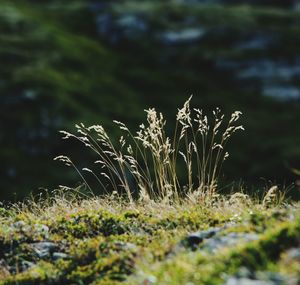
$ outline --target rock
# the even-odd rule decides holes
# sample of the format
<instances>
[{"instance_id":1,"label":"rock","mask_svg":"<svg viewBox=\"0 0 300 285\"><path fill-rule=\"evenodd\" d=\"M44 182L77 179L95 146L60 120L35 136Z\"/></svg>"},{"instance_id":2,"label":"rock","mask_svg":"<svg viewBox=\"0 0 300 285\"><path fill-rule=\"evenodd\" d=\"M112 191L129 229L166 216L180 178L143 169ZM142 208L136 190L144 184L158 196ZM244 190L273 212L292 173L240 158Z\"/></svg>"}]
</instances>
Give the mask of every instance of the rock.
<instances>
[{"instance_id":1,"label":"rock","mask_svg":"<svg viewBox=\"0 0 300 285\"><path fill-rule=\"evenodd\" d=\"M186 44L193 43L199 40L206 34L207 30L203 28L187 28L182 30L176 31L168 31L160 33L158 37L163 44L169 45Z\"/></svg>"},{"instance_id":2,"label":"rock","mask_svg":"<svg viewBox=\"0 0 300 285\"><path fill-rule=\"evenodd\" d=\"M112 16L108 13L101 13L96 16L96 22L97 32L99 36L105 36L109 34L111 30L112 20Z\"/></svg>"},{"instance_id":3,"label":"rock","mask_svg":"<svg viewBox=\"0 0 300 285\"><path fill-rule=\"evenodd\" d=\"M292 80L295 77L300 77L300 67L299 62L295 59L295 63L291 64L284 62L278 62L272 61L268 59L262 59L260 60L256 60L247 62L243 64L245 66L239 72L237 76L241 79L254 79L269 80L273 80L278 79L288 81Z\"/></svg>"},{"instance_id":4,"label":"rock","mask_svg":"<svg viewBox=\"0 0 300 285\"><path fill-rule=\"evenodd\" d=\"M148 26L144 19L138 15L132 14L125 14L118 18L115 23L118 28L122 30L123 33L126 38L134 38L137 34L146 32L148 28Z\"/></svg>"},{"instance_id":5,"label":"rock","mask_svg":"<svg viewBox=\"0 0 300 285\"><path fill-rule=\"evenodd\" d=\"M23 261L22 261L19 269L20 271L24 271L28 270L28 269L33 267L34 265L35 267L35 264L31 262L25 260Z\"/></svg>"},{"instance_id":6,"label":"rock","mask_svg":"<svg viewBox=\"0 0 300 285\"><path fill-rule=\"evenodd\" d=\"M201 244L201 249L206 251L213 252L223 247L231 247L235 246L239 242L247 242L253 241L258 239L258 235L255 233L251 233L233 232L222 234L222 230L235 226L232 224L228 224L223 227L219 227L211 228L207 230L193 233L189 234L179 245L180 246L188 247L194 250ZM178 250L178 245L177 248Z\"/></svg>"},{"instance_id":7,"label":"rock","mask_svg":"<svg viewBox=\"0 0 300 285\"><path fill-rule=\"evenodd\" d=\"M35 224L34 228L36 232L40 234L46 239L50 238L49 237L49 229L46 225L40 224Z\"/></svg>"},{"instance_id":8,"label":"rock","mask_svg":"<svg viewBox=\"0 0 300 285\"><path fill-rule=\"evenodd\" d=\"M247 39L236 44L235 48L242 51L255 50L261 50L269 48L272 44L273 46L275 42L275 37L274 37L270 35L262 34L257 34L259 35L255 35Z\"/></svg>"},{"instance_id":9,"label":"rock","mask_svg":"<svg viewBox=\"0 0 300 285\"><path fill-rule=\"evenodd\" d=\"M221 0L182 0L181 2L187 5L208 5L220 3L223 1Z\"/></svg>"},{"instance_id":10,"label":"rock","mask_svg":"<svg viewBox=\"0 0 300 285\"><path fill-rule=\"evenodd\" d=\"M37 92L36 91L31 89L27 89L26 91L25 89L22 95L23 98L27 100L33 101L34 99L35 101L38 96Z\"/></svg>"},{"instance_id":11,"label":"rock","mask_svg":"<svg viewBox=\"0 0 300 285\"><path fill-rule=\"evenodd\" d=\"M137 248L137 246L136 245L132 243L128 243L119 241L115 242L114 244L118 249L123 250L136 250Z\"/></svg>"},{"instance_id":12,"label":"rock","mask_svg":"<svg viewBox=\"0 0 300 285\"><path fill-rule=\"evenodd\" d=\"M252 272L246 267L240 267L237 273L236 272L236 277L239 278L245 278L254 279L254 275L253 272Z\"/></svg>"},{"instance_id":13,"label":"rock","mask_svg":"<svg viewBox=\"0 0 300 285\"><path fill-rule=\"evenodd\" d=\"M37 256L37 257L43 259L52 257L51 256L51 255L58 247L55 243L51 242L38 242L30 245Z\"/></svg>"},{"instance_id":14,"label":"rock","mask_svg":"<svg viewBox=\"0 0 300 285\"><path fill-rule=\"evenodd\" d=\"M247 278L243 278L231 277L225 282L225 285L275 285L277 284L271 281L255 280Z\"/></svg>"},{"instance_id":15,"label":"rock","mask_svg":"<svg viewBox=\"0 0 300 285\"><path fill-rule=\"evenodd\" d=\"M255 276L257 280L271 281L275 283L276 284L284 284L286 283L284 277L280 275L277 273L265 271L259 271L257 272L256 272Z\"/></svg>"},{"instance_id":16,"label":"rock","mask_svg":"<svg viewBox=\"0 0 300 285\"><path fill-rule=\"evenodd\" d=\"M109 6L109 3L105 1L101 1L97 0L99 1L95 0L97 1L90 1L89 3L89 7L92 12L98 12L102 10L103 10Z\"/></svg>"},{"instance_id":17,"label":"rock","mask_svg":"<svg viewBox=\"0 0 300 285\"><path fill-rule=\"evenodd\" d=\"M227 234L223 236L219 236L212 239L206 240L203 244L203 245L202 249L204 249L210 252L214 252L219 249L225 247L232 247L236 246L237 243L242 242L248 242L253 241L258 239L258 235L254 233L239 233L233 232Z\"/></svg>"},{"instance_id":18,"label":"rock","mask_svg":"<svg viewBox=\"0 0 300 285\"><path fill-rule=\"evenodd\" d=\"M30 226L23 221L17 221L19 222L14 222L16 223L12 224L11 228L12 228L19 232L30 232L32 230L31 226Z\"/></svg>"},{"instance_id":19,"label":"rock","mask_svg":"<svg viewBox=\"0 0 300 285\"><path fill-rule=\"evenodd\" d=\"M157 280L155 276L148 276L143 280L142 285L148 285L155 284Z\"/></svg>"},{"instance_id":20,"label":"rock","mask_svg":"<svg viewBox=\"0 0 300 285\"><path fill-rule=\"evenodd\" d=\"M52 255L53 260L66 259L70 258L69 257L67 254L59 252L54 252Z\"/></svg>"},{"instance_id":21,"label":"rock","mask_svg":"<svg viewBox=\"0 0 300 285\"><path fill-rule=\"evenodd\" d=\"M136 14L132 13L127 13L121 14L114 18L109 11L102 10L99 12L97 12L95 17L96 21L97 32L99 36L106 38L109 42L113 43L117 43L123 39L134 39L146 33L148 29L148 24L143 15Z\"/></svg>"},{"instance_id":22,"label":"rock","mask_svg":"<svg viewBox=\"0 0 300 285\"><path fill-rule=\"evenodd\" d=\"M285 262L288 263L292 261L296 261L300 262L300 248L291 248L293 249L288 250L285 255Z\"/></svg>"},{"instance_id":23,"label":"rock","mask_svg":"<svg viewBox=\"0 0 300 285\"><path fill-rule=\"evenodd\" d=\"M0 275L3 279L4 278L8 276L10 276L10 268L4 259L0 259Z\"/></svg>"},{"instance_id":24,"label":"rock","mask_svg":"<svg viewBox=\"0 0 300 285\"><path fill-rule=\"evenodd\" d=\"M293 9L297 11L300 11L300 1L298 0L294 0L293 3L294 1L293 5Z\"/></svg>"},{"instance_id":25,"label":"rock","mask_svg":"<svg viewBox=\"0 0 300 285\"><path fill-rule=\"evenodd\" d=\"M277 84L273 84L273 85L270 84L263 86L262 91L263 95L270 97L273 97L280 100L290 100L288 101L295 100L300 100L300 88L298 87L286 84L280 84L282 85Z\"/></svg>"},{"instance_id":26,"label":"rock","mask_svg":"<svg viewBox=\"0 0 300 285\"><path fill-rule=\"evenodd\" d=\"M188 247L194 249L201 243L206 239L213 237L215 234L221 230L221 228L212 228L204 231L192 233L187 236L185 240L181 241L183 245Z\"/></svg>"},{"instance_id":27,"label":"rock","mask_svg":"<svg viewBox=\"0 0 300 285\"><path fill-rule=\"evenodd\" d=\"M22 229L25 225L26 227L26 223L23 221L20 221L16 222L11 226L17 229Z\"/></svg>"},{"instance_id":28,"label":"rock","mask_svg":"<svg viewBox=\"0 0 300 285\"><path fill-rule=\"evenodd\" d=\"M285 284L285 279L280 275L276 273L270 272L260 272L260 271L255 273L251 272L246 268L242 267L243 268L240 268L236 275L229 278L227 280L224 285L276 285Z\"/></svg>"}]
</instances>

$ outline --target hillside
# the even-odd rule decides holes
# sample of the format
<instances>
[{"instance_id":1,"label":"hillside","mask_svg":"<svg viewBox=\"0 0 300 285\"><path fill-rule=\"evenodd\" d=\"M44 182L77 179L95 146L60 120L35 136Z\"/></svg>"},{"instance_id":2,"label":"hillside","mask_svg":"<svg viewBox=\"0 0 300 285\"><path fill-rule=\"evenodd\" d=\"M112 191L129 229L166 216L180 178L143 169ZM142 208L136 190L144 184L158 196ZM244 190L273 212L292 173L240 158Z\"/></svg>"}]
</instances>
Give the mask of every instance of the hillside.
<instances>
[{"instance_id":1,"label":"hillside","mask_svg":"<svg viewBox=\"0 0 300 285\"><path fill-rule=\"evenodd\" d=\"M165 1L70 1L4 1L0 2L0 107L1 119L0 126L1 188L1 199L19 200L31 192L38 192L40 187L52 189L61 183L76 185L78 178L60 169L51 158L66 152L77 155L80 160L88 160L76 145L66 146L59 141L58 129L72 129L75 123L103 124L110 130L112 119L120 120L131 126L139 124L143 108L157 107L170 118L174 117L176 108L180 105L193 93L195 106L210 110L219 105L226 114L239 109L245 114L244 126L248 134L235 141L239 151L233 151L231 162L227 165L224 180L229 181L241 179L250 185L257 185L271 180L288 185L296 180L291 171L291 167L298 168L300 137L299 83L300 78L299 59L299 12L296 1L287 1L285 5L278 1Z\"/></svg>"},{"instance_id":2,"label":"hillside","mask_svg":"<svg viewBox=\"0 0 300 285\"><path fill-rule=\"evenodd\" d=\"M64 25L62 21L69 14L69 18L83 11L81 5L72 9L61 10L61 15L57 15L50 7L44 10L42 6L15 4L9 2L1 1L0 7L1 21L0 53L1 67L1 82L0 86L1 100L1 149L0 153L5 171L1 172L1 178L11 197L14 191L22 195L17 189L21 187L25 194L38 186L47 185L49 181L57 181L57 176L52 158L58 153L58 131L62 126L67 127L72 125L79 119L88 122L104 121L111 117L116 117L120 114L129 121L136 116L135 102L139 100L119 78L115 71L118 64L118 57L98 42L81 33L74 33L69 26ZM30 160L36 167L34 171L24 161Z\"/></svg>"},{"instance_id":3,"label":"hillside","mask_svg":"<svg viewBox=\"0 0 300 285\"><path fill-rule=\"evenodd\" d=\"M0 284L117 284L261 284L270 285L299 284L300 278L300 205L283 203L279 196L266 195L262 200L251 199L243 193L237 193L231 196L199 201L186 201L173 205L153 202L130 204L115 196L103 199L98 198L82 199L65 193L44 201L15 205L0 209Z\"/></svg>"}]
</instances>

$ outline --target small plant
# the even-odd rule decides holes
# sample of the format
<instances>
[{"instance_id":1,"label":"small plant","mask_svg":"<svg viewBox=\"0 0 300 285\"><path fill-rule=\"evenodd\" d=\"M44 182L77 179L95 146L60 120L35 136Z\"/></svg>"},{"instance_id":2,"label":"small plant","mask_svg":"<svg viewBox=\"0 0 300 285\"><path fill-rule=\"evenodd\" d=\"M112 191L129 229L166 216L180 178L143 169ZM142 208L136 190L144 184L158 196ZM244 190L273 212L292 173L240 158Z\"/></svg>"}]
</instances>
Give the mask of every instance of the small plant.
<instances>
[{"instance_id":1,"label":"small plant","mask_svg":"<svg viewBox=\"0 0 300 285\"><path fill-rule=\"evenodd\" d=\"M91 173L97 180L105 192L109 191L118 193L121 191L125 192L130 202L133 202L133 193L138 190L139 196L142 200L156 199L169 201L173 199L195 195L213 196L216 191L219 176L222 165L229 155L225 148L232 134L239 130L243 130L242 126L236 124L242 112L235 111L227 121L219 108L214 109L211 119L199 109L191 109L190 104L192 97L190 97L178 111L173 137L168 136L165 129L166 123L163 114L157 112L154 108L145 110L147 117L146 123L140 125L138 131L134 134L123 122L113 121L123 133L116 146L102 126L98 125L87 127L82 123L76 126L77 134L61 131L65 139L74 138L78 140L97 154L98 158L95 163L101 165L101 172L85 168L81 170ZM69 157L59 156L54 159L59 160L69 166L73 166L87 185L85 178ZM181 174L183 164L186 169L184 179Z\"/></svg>"}]
</instances>

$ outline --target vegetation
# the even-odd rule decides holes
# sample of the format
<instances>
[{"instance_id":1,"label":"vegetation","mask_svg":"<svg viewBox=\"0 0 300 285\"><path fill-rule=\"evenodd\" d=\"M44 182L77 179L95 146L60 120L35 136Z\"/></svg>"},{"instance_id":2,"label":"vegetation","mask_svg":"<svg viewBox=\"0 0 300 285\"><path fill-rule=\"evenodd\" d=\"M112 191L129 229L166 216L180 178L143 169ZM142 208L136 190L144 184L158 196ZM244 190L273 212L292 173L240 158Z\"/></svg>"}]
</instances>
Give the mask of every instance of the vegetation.
<instances>
[{"instance_id":1,"label":"vegetation","mask_svg":"<svg viewBox=\"0 0 300 285\"><path fill-rule=\"evenodd\" d=\"M65 139L75 138L96 153L98 159L93 163L101 165L101 170L94 171L89 168L82 168L94 176L102 188L102 192L118 192L120 188L125 192L129 201L133 202L133 194L138 188L138 196L144 200L154 199L165 200L174 200L191 195L214 197L215 194L221 167L230 154L224 149L231 136L238 130L244 130L243 126L235 124L240 119L241 112L235 110L226 124L224 117L219 108L213 111L213 122L199 109L191 109L190 104L192 96L184 104L182 108L178 110L173 137L169 137L166 131L166 122L162 113L157 113L155 109L146 110L148 123L139 125L139 129L134 135L124 123L117 121L113 121L123 133L119 140L120 147L114 144L101 124L87 127L83 124L76 125L78 136L62 130ZM69 166L73 166L88 188L93 191L80 171L69 157L61 155L54 159L59 160ZM186 166L184 171L178 167L181 158ZM183 176L179 173L186 173L184 186L181 182ZM108 183L103 182L103 176Z\"/></svg>"},{"instance_id":2,"label":"vegetation","mask_svg":"<svg viewBox=\"0 0 300 285\"><path fill-rule=\"evenodd\" d=\"M107 191L113 191L108 196L83 198L79 189L62 188L55 195L0 208L0 285L19 284L215 284L224 284L232 279L241 281L254 280L276 281L282 284L300 280L299 266L300 262L300 203L287 203L277 186L271 187L262 198L255 198L236 190L228 196L218 194L217 174L227 155L224 148L228 140L235 131L244 128L236 124L241 112L234 112L221 130L225 119L218 108L213 114L213 123L198 109L191 110L189 98L178 112L174 137L170 139L166 134L164 117L153 109L147 110L147 125L142 125L134 136L123 122L115 122L125 134L119 139L120 149L116 148L101 125L86 127L82 124L77 126L78 136L64 131L65 138L75 138L97 153L98 161L103 169L102 176L108 179L111 185L105 186L96 172L86 168ZM181 185L177 170L180 153L186 168L186 186ZM80 171L67 156L58 156L64 163L75 168L88 187L89 186ZM130 185L128 175L133 177L139 196L133 198L133 189ZM193 167L198 175L194 184Z\"/></svg>"},{"instance_id":3,"label":"vegetation","mask_svg":"<svg viewBox=\"0 0 300 285\"><path fill-rule=\"evenodd\" d=\"M61 181L75 183L79 175L84 185L77 188L64 186L46 195L39 190L40 195L17 203L0 203L0 285L119 284L178 284L241 285L263 281L267 285L295 285L300 283L300 203L286 198L276 185L259 193L245 193L242 185L230 184L225 190L231 194L224 194L224 186L229 179L238 177L251 179L263 175L291 182L293 173L299 175L297 163L299 156L299 103L281 102L262 96L258 88L241 88L255 82L238 81L233 73L222 72L215 66L221 62L229 63L271 59L293 61L298 54L299 13L283 4L260 1L264 5L207 5L194 7L177 1L116 1L110 5L100 3L111 20L126 25L125 36L117 28L107 34L97 30L96 19L108 19L95 16L94 4L83 1L15 1L3 0L0 4L0 69L1 117L0 128L1 186L9 194L0 194L11 200L15 190L18 199L40 184L50 188ZM257 31L277 35L277 44L259 49L243 49L238 41ZM178 111L174 128L165 123L188 90L206 93L194 96L196 108L191 108L191 96ZM190 29L192 24L202 28L191 34L201 35L201 39L187 45L170 44L169 39L186 39L182 30ZM131 15L142 15L148 22L140 25L141 29L147 28L147 33L130 33L127 24L138 20ZM52 157L61 153L56 159L75 169L75 173L53 170ZM248 114L239 124L241 112L236 111L228 118L217 108L207 115L198 105L209 111L216 105L221 105L225 114L239 109ZM135 130L131 127L141 118L141 104L160 108L147 108L147 120ZM58 143L56 133L61 127L65 139L71 139L68 145ZM233 159L226 167L226 177L219 175L230 151ZM248 129L246 138L231 137L244 127ZM291 81L299 88L298 68ZM74 135L70 129L75 121L81 121ZM93 154L82 155L82 142ZM227 142L232 138L236 141L232 146ZM109 118L116 118L113 125Z\"/></svg>"},{"instance_id":4,"label":"vegetation","mask_svg":"<svg viewBox=\"0 0 300 285\"><path fill-rule=\"evenodd\" d=\"M211 199L196 203L190 200L183 200L173 205L153 202L128 204L120 197L113 195L104 199L98 198L82 199L69 192L62 192L47 200L17 204L1 209L0 238L1 255L0 276L0 284L188 284L221 284L231 277L244 273L253 276L260 276L255 279L266 280L272 276L285 282L289 280L300 280L299 259L292 257L291 251L300 247L300 227L299 204L289 205L279 199L279 191L263 200L252 199L241 193L236 193L230 196ZM189 234L198 231L198 240L194 241ZM210 236L205 236L206 232L211 232Z\"/></svg>"},{"instance_id":5,"label":"vegetation","mask_svg":"<svg viewBox=\"0 0 300 285\"><path fill-rule=\"evenodd\" d=\"M80 0L67 3L58 0L48 1L13 1L3 0L0 4L0 76L1 116L0 153L2 165L1 178L3 190L0 195L2 199L19 199L41 187L53 189L62 181L66 184L76 185L78 178L70 172L59 171L52 158L62 153L70 154L79 153L77 144L66 145L60 143L57 129L66 129L70 131L76 122L82 122L86 125L96 124L100 121L111 135L113 140L117 140L118 135L112 127L111 118L126 122L131 129L142 119L142 107L154 107L165 114L168 120L175 115L174 111L190 94L194 93L194 106L208 111L219 105L226 114L238 109L248 116L242 122L248 135L234 137L235 143L227 150L233 154L226 168L225 178L229 182L240 178L247 183L261 187L259 178L263 177L262 185L271 180L289 185L295 178L289 168L299 168L299 104L295 102L281 102L262 96L256 80L239 82L231 72L222 72L216 68L216 62L229 60L246 61L267 60L292 63L296 62L299 49L299 13L276 1L266 1L269 5L210 5L197 8L174 1L116 1L107 13L116 18L123 14L142 15L148 22L148 31L130 40L121 38L117 45L97 33L96 15L85 2ZM208 31L198 42L185 46L180 45L172 47L159 41L162 32L190 28L192 22L196 26ZM237 49L238 43L256 34L274 35L277 43L262 49ZM293 78L293 84L299 87L299 78ZM28 161L37 167L28 167ZM232 150L238 146L238 152Z\"/></svg>"}]
</instances>

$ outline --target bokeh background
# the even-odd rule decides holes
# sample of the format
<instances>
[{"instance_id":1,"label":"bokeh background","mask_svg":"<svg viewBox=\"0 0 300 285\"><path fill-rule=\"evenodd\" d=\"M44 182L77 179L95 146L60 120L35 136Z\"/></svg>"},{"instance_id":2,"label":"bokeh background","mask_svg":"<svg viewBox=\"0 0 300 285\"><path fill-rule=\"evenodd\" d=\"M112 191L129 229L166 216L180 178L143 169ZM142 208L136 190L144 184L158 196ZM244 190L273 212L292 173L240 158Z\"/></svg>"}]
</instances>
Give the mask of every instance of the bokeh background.
<instances>
[{"instance_id":1,"label":"bokeh background","mask_svg":"<svg viewBox=\"0 0 300 285\"><path fill-rule=\"evenodd\" d=\"M246 131L233 139L230 149L231 156L224 168L225 181L242 181L251 188L271 183L289 186L298 179L291 169L300 167L300 1L294 0L135 0L111 1L57 0L0 0L0 199L13 200L21 199L30 193L38 193L43 188L51 190L62 184L72 186L78 185L79 177L53 160L56 155L67 154L85 163L88 151L74 143L64 143L58 133L60 129L74 130L74 123L102 124L115 135L111 119L123 121L134 128L143 120L143 109L154 107L166 114L169 126L173 127L176 110L193 93L193 106L209 111L218 105L226 115L235 110L240 110L244 113L243 121Z\"/></svg>"}]
</instances>

